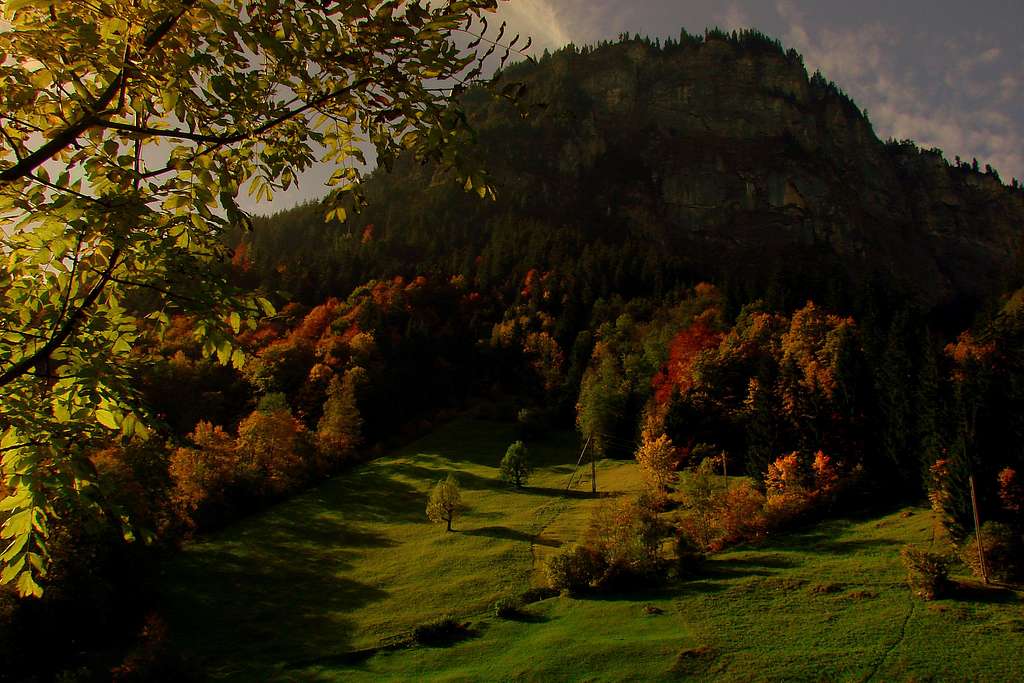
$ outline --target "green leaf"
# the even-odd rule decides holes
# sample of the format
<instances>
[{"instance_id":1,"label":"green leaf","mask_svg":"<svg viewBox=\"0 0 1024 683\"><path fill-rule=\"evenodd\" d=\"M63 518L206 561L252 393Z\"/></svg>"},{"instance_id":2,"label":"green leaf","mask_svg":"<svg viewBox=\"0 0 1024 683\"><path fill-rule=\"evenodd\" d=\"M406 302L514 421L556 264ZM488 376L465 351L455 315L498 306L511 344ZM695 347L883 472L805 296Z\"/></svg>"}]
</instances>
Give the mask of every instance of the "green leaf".
<instances>
[{"instance_id":1,"label":"green leaf","mask_svg":"<svg viewBox=\"0 0 1024 683\"><path fill-rule=\"evenodd\" d=\"M107 410L101 409L96 411L96 417L98 422L109 429L116 430L120 429L119 423L117 417L111 412Z\"/></svg>"},{"instance_id":2,"label":"green leaf","mask_svg":"<svg viewBox=\"0 0 1024 683\"><path fill-rule=\"evenodd\" d=\"M26 534L15 537L0 556L0 561L6 563L10 563L23 550L29 539L29 535Z\"/></svg>"},{"instance_id":3,"label":"green leaf","mask_svg":"<svg viewBox=\"0 0 1024 683\"><path fill-rule=\"evenodd\" d=\"M234 333L237 334L240 332L241 324L241 318L238 312L232 312L229 316L229 323Z\"/></svg>"},{"instance_id":4,"label":"green leaf","mask_svg":"<svg viewBox=\"0 0 1024 683\"><path fill-rule=\"evenodd\" d=\"M25 555L21 554L15 561L7 564L0 575L0 584L5 584L9 583L16 578L25 566L27 561Z\"/></svg>"},{"instance_id":5,"label":"green leaf","mask_svg":"<svg viewBox=\"0 0 1024 683\"><path fill-rule=\"evenodd\" d=\"M30 572L26 571L21 574L17 583L17 590L22 597L41 597L43 593L42 589L34 579Z\"/></svg>"},{"instance_id":6,"label":"green leaf","mask_svg":"<svg viewBox=\"0 0 1024 683\"><path fill-rule=\"evenodd\" d=\"M33 518L33 510L28 508L12 514L8 519L0 532L0 537L10 539L23 535L27 535L31 533Z\"/></svg>"}]
</instances>

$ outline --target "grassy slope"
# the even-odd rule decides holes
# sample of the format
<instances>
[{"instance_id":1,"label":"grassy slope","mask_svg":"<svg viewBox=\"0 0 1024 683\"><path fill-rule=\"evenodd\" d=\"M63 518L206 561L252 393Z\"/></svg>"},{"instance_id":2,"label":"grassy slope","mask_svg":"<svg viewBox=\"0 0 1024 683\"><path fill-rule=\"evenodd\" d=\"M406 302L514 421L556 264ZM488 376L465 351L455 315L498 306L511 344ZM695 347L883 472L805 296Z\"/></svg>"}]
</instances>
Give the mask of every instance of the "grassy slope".
<instances>
[{"instance_id":1,"label":"grassy slope","mask_svg":"<svg viewBox=\"0 0 1024 683\"><path fill-rule=\"evenodd\" d=\"M913 601L903 584L898 549L904 542L928 542L932 527L929 513L913 510L877 519L832 521L754 548L714 556L700 577L654 594L585 600L557 598L530 606L527 620L501 621L487 615L487 606L499 596L521 592L531 583L531 537L542 531L538 554L575 537L597 499L559 496L577 455L571 435L530 448L537 470L530 490L514 493L496 481L496 464L514 435L506 425L461 421L401 451L329 482L308 494L190 546L166 577L169 615L180 644L216 677L240 680L663 680L688 675L729 679L947 679L1012 680L1024 677L1024 617L1017 594L984 591L930 604ZM371 646L447 611L474 622L476 637L449 647L400 650L362 659L344 655ZM452 535L426 523L423 512L429 486L450 471L458 472L470 510ZM633 465L605 462L597 476L603 486L633 491L640 483ZM656 606L663 613L647 615L644 605Z\"/></svg>"}]
</instances>

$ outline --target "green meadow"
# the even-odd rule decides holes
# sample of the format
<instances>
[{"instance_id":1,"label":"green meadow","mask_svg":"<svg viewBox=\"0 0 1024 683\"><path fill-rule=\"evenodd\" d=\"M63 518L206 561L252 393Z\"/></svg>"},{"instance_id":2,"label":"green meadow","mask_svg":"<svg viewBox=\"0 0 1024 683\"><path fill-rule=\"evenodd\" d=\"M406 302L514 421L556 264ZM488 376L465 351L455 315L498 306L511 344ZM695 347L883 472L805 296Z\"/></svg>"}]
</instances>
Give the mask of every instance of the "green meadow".
<instances>
[{"instance_id":1,"label":"green meadow","mask_svg":"<svg viewBox=\"0 0 1024 683\"><path fill-rule=\"evenodd\" d=\"M930 511L911 507L881 516L832 520L710 557L698 574L636 593L575 599L561 595L527 605L516 620L497 619L490 606L500 597L517 596L542 581L542 560L557 548L579 538L594 507L609 497L636 494L643 483L634 463L608 460L598 462L599 497L591 496L589 478L565 491L580 451L575 435L567 432L527 446L535 469L528 488L517 491L498 480L498 462L515 435L512 425L460 419L390 455L361 466L273 509L190 543L162 576L162 594L174 642L192 664L216 680L342 681L621 680L963 680L1024 680L1024 607L1017 592L964 581L954 598L927 603L910 597L898 551L904 543L930 543L934 527ZM424 511L431 486L454 471L467 507L450 534L427 521ZM411 629L446 614L470 624L467 639L440 647L406 645Z\"/></svg>"}]
</instances>

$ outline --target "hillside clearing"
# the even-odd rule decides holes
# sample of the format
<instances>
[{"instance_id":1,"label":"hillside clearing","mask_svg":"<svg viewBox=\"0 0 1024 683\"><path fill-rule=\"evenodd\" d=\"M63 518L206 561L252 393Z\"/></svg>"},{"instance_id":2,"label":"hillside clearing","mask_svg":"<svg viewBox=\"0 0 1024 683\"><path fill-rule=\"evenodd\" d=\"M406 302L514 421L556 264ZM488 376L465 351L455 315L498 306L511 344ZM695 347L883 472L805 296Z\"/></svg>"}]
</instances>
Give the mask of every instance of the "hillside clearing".
<instances>
[{"instance_id":1,"label":"hillside clearing","mask_svg":"<svg viewBox=\"0 0 1024 683\"><path fill-rule=\"evenodd\" d=\"M553 598L528 606L525 618L508 622L492 617L489 607L498 597L521 594L537 579L530 545L541 555L577 537L597 499L578 493L565 497L562 492L579 454L574 434L563 434L529 446L535 471L529 488L517 492L497 480L497 465L516 433L510 424L460 420L397 452L330 481L304 495L189 545L164 576L167 612L178 646L213 678L227 680L670 680L686 675L734 680L798 679L881 680L916 678L1010 680L1024 677L1024 663L1009 654L1024 651L1024 615L1018 594L1007 590L975 588L949 600L925 603L910 599L897 550L906 542L928 543L934 526L929 511L909 509L879 518L836 520L711 558L698 577L650 593L589 599ZM449 646L377 651L377 647L447 612L471 624L472 638ZM424 510L430 485L451 471L458 475L469 509L450 534L426 521ZM598 473L599 484L624 491L638 489L640 477L633 463L602 461Z\"/></svg>"}]
</instances>

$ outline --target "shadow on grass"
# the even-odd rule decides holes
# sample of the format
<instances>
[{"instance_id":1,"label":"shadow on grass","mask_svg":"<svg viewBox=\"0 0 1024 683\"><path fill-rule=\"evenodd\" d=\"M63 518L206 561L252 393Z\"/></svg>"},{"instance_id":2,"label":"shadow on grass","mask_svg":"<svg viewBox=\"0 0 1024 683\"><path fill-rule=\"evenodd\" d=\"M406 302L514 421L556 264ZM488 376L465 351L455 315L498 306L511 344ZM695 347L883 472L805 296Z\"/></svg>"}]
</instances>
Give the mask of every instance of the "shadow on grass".
<instances>
[{"instance_id":1,"label":"shadow on grass","mask_svg":"<svg viewBox=\"0 0 1024 683\"><path fill-rule=\"evenodd\" d=\"M425 495L372 469L368 475L340 477L313 491L187 546L165 571L163 599L175 639L190 655L215 667L225 666L251 672L264 671L285 660L346 647L354 638L354 625L348 614L387 597L387 591L344 575L364 549L395 547L395 541L363 524L371 520L421 519L426 502Z\"/></svg>"},{"instance_id":2,"label":"shadow on grass","mask_svg":"<svg viewBox=\"0 0 1024 683\"><path fill-rule=\"evenodd\" d=\"M1020 603L1021 599L1017 592L1007 586L987 584L972 581L956 582L949 594L949 598L958 602L964 602L994 604L1001 604Z\"/></svg>"},{"instance_id":3,"label":"shadow on grass","mask_svg":"<svg viewBox=\"0 0 1024 683\"><path fill-rule=\"evenodd\" d=\"M518 610L512 614L504 618L505 620L520 623L528 623L532 624L547 623L551 621L551 617Z\"/></svg>"},{"instance_id":4,"label":"shadow on grass","mask_svg":"<svg viewBox=\"0 0 1024 683\"><path fill-rule=\"evenodd\" d=\"M507 540L518 541L551 547L559 547L563 544L560 541L540 538L528 533L502 526L490 526L471 529L462 531L463 535L478 536Z\"/></svg>"}]
</instances>

